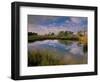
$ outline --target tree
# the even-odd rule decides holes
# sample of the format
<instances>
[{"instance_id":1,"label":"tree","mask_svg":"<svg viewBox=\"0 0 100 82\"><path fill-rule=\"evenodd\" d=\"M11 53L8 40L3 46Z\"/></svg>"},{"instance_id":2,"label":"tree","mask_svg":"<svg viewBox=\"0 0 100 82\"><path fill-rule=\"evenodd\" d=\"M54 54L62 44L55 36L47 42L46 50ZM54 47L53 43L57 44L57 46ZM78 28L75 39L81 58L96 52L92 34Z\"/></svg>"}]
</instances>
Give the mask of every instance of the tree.
<instances>
[{"instance_id":1,"label":"tree","mask_svg":"<svg viewBox=\"0 0 100 82\"><path fill-rule=\"evenodd\" d=\"M84 36L84 33L81 31L80 31L76 34L79 36Z\"/></svg>"},{"instance_id":2,"label":"tree","mask_svg":"<svg viewBox=\"0 0 100 82\"><path fill-rule=\"evenodd\" d=\"M64 36L65 32L64 31L60 31L58 34L58 36Z\"/></svg>"},{"instance_id":3,"label":"tree","mask_svg":"<svg viewBox=\"0 0 100 82\"><path fill-rule=\"evenodd\" d=\"M73 34L73 32L69 31L60 31L58 34L58 36L72 36Z\"/></svg>"},{"instance_id":4,"label":"tree","mask_svg":"<svg viewBox=\"0 0 100 82\"><path fill-rule=\"evenodd\" d=\"M36 33L32 32L28 32L29 37L31 35L39 35Z\"/></svg>"},{"instance_id":5,"label":"tree","mask_svg":"<svg viewBox=\"0 0 100 82\"><path fill-rule=\"evenodd\" d=\"M48 36L54 36L55 34L53 32L49 32Z\"/></svg>"},{"instance_id":6,"label":"tree","mask_svg":"<svg viewBox=\"0 0 100 82\"><path fill-rule=\"evenodd\" d=\"M53 32L51 34L52 36L55 35Z\"/></svg>"}]
</instances>

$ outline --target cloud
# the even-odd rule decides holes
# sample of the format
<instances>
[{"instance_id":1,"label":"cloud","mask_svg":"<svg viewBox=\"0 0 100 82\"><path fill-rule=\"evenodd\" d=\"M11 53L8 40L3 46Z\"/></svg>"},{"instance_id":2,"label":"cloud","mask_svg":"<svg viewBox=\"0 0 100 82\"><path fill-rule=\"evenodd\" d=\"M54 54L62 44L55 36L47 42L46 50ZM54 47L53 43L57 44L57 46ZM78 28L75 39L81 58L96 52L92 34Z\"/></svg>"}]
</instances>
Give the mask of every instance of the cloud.
<instances>
[{"instance_id":1,"label":"cloud","mask_svg":"<svg viewBox=\"0 0 100 82\"><path fill-rule=\"evenodd\" d=\"M70 18L73 23L77 23L77 24L81 22L81 19L80 18L72 17Z\"/></svg>"},{"instance_id":2,"label":"cloud","mask_svg":"<svg viewBox=\"0 0 100 82\"><path fill-rule=\"evenodd\" d=\"M29 24L28 27L28 32L33 32L44 35L44 34L48 34L50 32L54 32L56 34L60 31L64 31L69 30L65 27L62 28L61 26L59 29L56 27L49 28L44 26L39 25Z\"/></svg>"},{"instance_id":3,"label":"cloud","mask_svg":"<svg viewBox=\"0 0 100 82\"><path fill-rule=\"evenodd\" d=\"M60 16L50 16L36 15L28 15L28 31L31 32L35 32L39 34L46 34L50 32L53 32L57 34L59 31L67 31L65 30L76 32L82 30L87 29L87 20L88 22L87 17L74 17Z\"/></svg>"},{"instance_id":4,"label":"cloud","mask_svg":"<svg viewBox=\"0 0 100 82\"><path fill-rule=\"evenodd\" d=\"M44 22L46 22L44 23L48 22L52 20L53 21L57 20L57 16L53 17L55 16L51 16L41 15L28 15L28 23L31 24L40 24Z\"/></svg>"}]
</instances>

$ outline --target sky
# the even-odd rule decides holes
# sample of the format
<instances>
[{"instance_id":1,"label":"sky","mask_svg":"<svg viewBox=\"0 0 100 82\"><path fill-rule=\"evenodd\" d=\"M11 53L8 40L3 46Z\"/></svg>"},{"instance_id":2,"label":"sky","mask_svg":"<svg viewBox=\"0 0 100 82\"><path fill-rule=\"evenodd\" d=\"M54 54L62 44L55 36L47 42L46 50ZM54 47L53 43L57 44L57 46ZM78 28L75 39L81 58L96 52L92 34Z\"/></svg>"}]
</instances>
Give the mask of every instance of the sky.
<instances>
[{"instance_id":1,"label":"sky","mask_svg":"<svg viewBox=\"0 0 100 82\"><path fill-rule=\"evenodd\" d=\"M28 32L33 32L37 33L41 35L48 34L50 32L52 32L56 34L60 32L58 31L71 31L75 33L79 31L81 31L85 30L86 31L87 30L88 22L88 18L86 17L78 17L64 16L54 16L40 15L28 15Z\"/></svg>"}]
</instances>

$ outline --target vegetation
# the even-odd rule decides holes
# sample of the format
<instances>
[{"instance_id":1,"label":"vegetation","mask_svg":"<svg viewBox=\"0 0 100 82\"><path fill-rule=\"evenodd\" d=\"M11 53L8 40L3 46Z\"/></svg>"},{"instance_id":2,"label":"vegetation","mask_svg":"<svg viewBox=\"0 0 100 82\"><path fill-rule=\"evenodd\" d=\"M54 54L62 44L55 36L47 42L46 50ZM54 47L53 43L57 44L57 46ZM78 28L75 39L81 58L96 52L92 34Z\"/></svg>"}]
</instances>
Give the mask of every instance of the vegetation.
<instances>
[{"instance_id":1,"label":"vegetation","mask_svg":"<svg viewBox=\"0 0 100 82\"><path fill-rule=\"evenodd\" d=\"M57 54L59 53L50 52L46 50L47 51L36 51L28 52L28 66L46 66L50 65L48 66L53 65L63 65L76 64L82 64L87 62L83 60L84 61L76 59L74 56L70 55L68 55L68 54L64 56L60 55Z\"/></svg>"},{"instance_id":2,"label":"vegetation","mask_svg":"<svg viewBox=\"0 0 100 82\"><path fill-rule=\"evenodd\" d=\"M61 55L55 55L57 54L47 51L31 51L33 52L29 52L28 55L28 66L42 66L46 65L44 66L49 65L60 65L64 64L60 58L59 56Z\"/></svg>"},{"instance_id":3,"label":"vegetation","mask_svg":"<svg viewBox=\"0 0 100 82\"><path fill-rule=\"evenodd\" d=\"M75 57L67 54L65 58L65 56L57 55L59 54L54 52L50 52L47 50L44 51L40 50L42 51L37 51L33 50L31 53L29 50L28 55L28 66L40 66L55 65L60 65L75 64L80 64L85 63L88 61L86 60L81 61L83 60L80 60L76 59ZM66 44L70 44L72 40L73 41L77 41L81 44L83 44L83 51L86 52L87 52L87 43L88 45L87 38L87 33L80 31L75 34L73 32L69 31L60 31L58 34L52 33L51 32L47 34L43 35L40 35L36 33L32 32L28 32L28 42L31 42L39 40L42 40L51 39L49 40L54 39L58 39L61 43ZM67 42L63 40L69 40L71 41L67 41Z\"/></svg>"},{"instance_id":4,"label":"vegetation","mask_svg":"<svg viewBox=\"0 0 100 82\"><path fill-rule=\"evenodd\" d=\"M60 31L58 34L52 33L51 32L47 34L43 35L37 35L39 34L32 32L34 33L30 32L28 34L28 42L31 42L39 40L43 40L50 39L54 39L67 40L78 40L79 39L75 34L74 36L73 32L69 31Z\"/></svg>"},{"instance_id":5,"label":"vegetation","mask_svg":"<svg viewBox=\"0 0 100 82\"><path fill-rule=\"evenodd\" d=\"M77 34L72 33L74 32L69 31L61 31L57 34L49 32L48 34L43 35L39 35L36 33L32 32L28 32L28 42L31 42L39 40L44 40L48 39L53 40L54 39L63 40L67 40L76 41L74 40L79 41L79 43L81 43L85 45L86 47L88 43L87 40L87 33L83 32L85 31L81 31L77 32Z\"/></svg>"}]
</instances>

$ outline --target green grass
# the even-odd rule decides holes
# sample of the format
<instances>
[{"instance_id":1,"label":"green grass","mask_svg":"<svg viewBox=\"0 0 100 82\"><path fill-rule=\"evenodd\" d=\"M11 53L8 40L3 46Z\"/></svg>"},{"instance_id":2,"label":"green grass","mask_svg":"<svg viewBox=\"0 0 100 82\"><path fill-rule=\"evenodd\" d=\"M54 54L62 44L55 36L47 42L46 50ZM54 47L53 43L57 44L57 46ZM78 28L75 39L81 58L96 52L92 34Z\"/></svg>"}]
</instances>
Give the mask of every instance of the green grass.
<instances>
[{"instance_id":1,"label":"green grass","mask_svg":"<svg viewBox=\"0 0 100 82\"><path fill-rule=\"evenodd\" d=\"M45 40L49 39L52 40L56 39L61 40L74 40L72 41L77 40L79 39L76 37L71 37L65 36L61 37L57 36L38 36L40 35L36 36L30 35L32 36L28 36L28 42L31 42L39 40Z\"/></svg>"},{"instance_id":2,"label":"green grass","mask_svg":"<svg viewBox=\"0 0 100 82\"><path fill-rule=\"evenodd\" d=\"M63 64L61 61L59 56L55 55L56 54L48 51L31 51L33 52L28 52L28 66L42 66L46 65L44 66L49 65L56 65Z\"/></svg>"},{"instance_id":3,"label":"green grass","mask_svg":"<svg viewBox=\"0 0 100 82\"><path fill-rule=\"evenodd\" d=\"M77 60L74 56L66 54L65 56L62 56L57 53L48 51L49 50L44 51L40 50L42 51L35 51L35 50L31 52L28 52L28 66L46 66L50 65L48 66L53 65L69 65L74 64L72 65L77 64L84 64L87 62L83 59L84 60Z\"/></svg>"}]
</instances>

